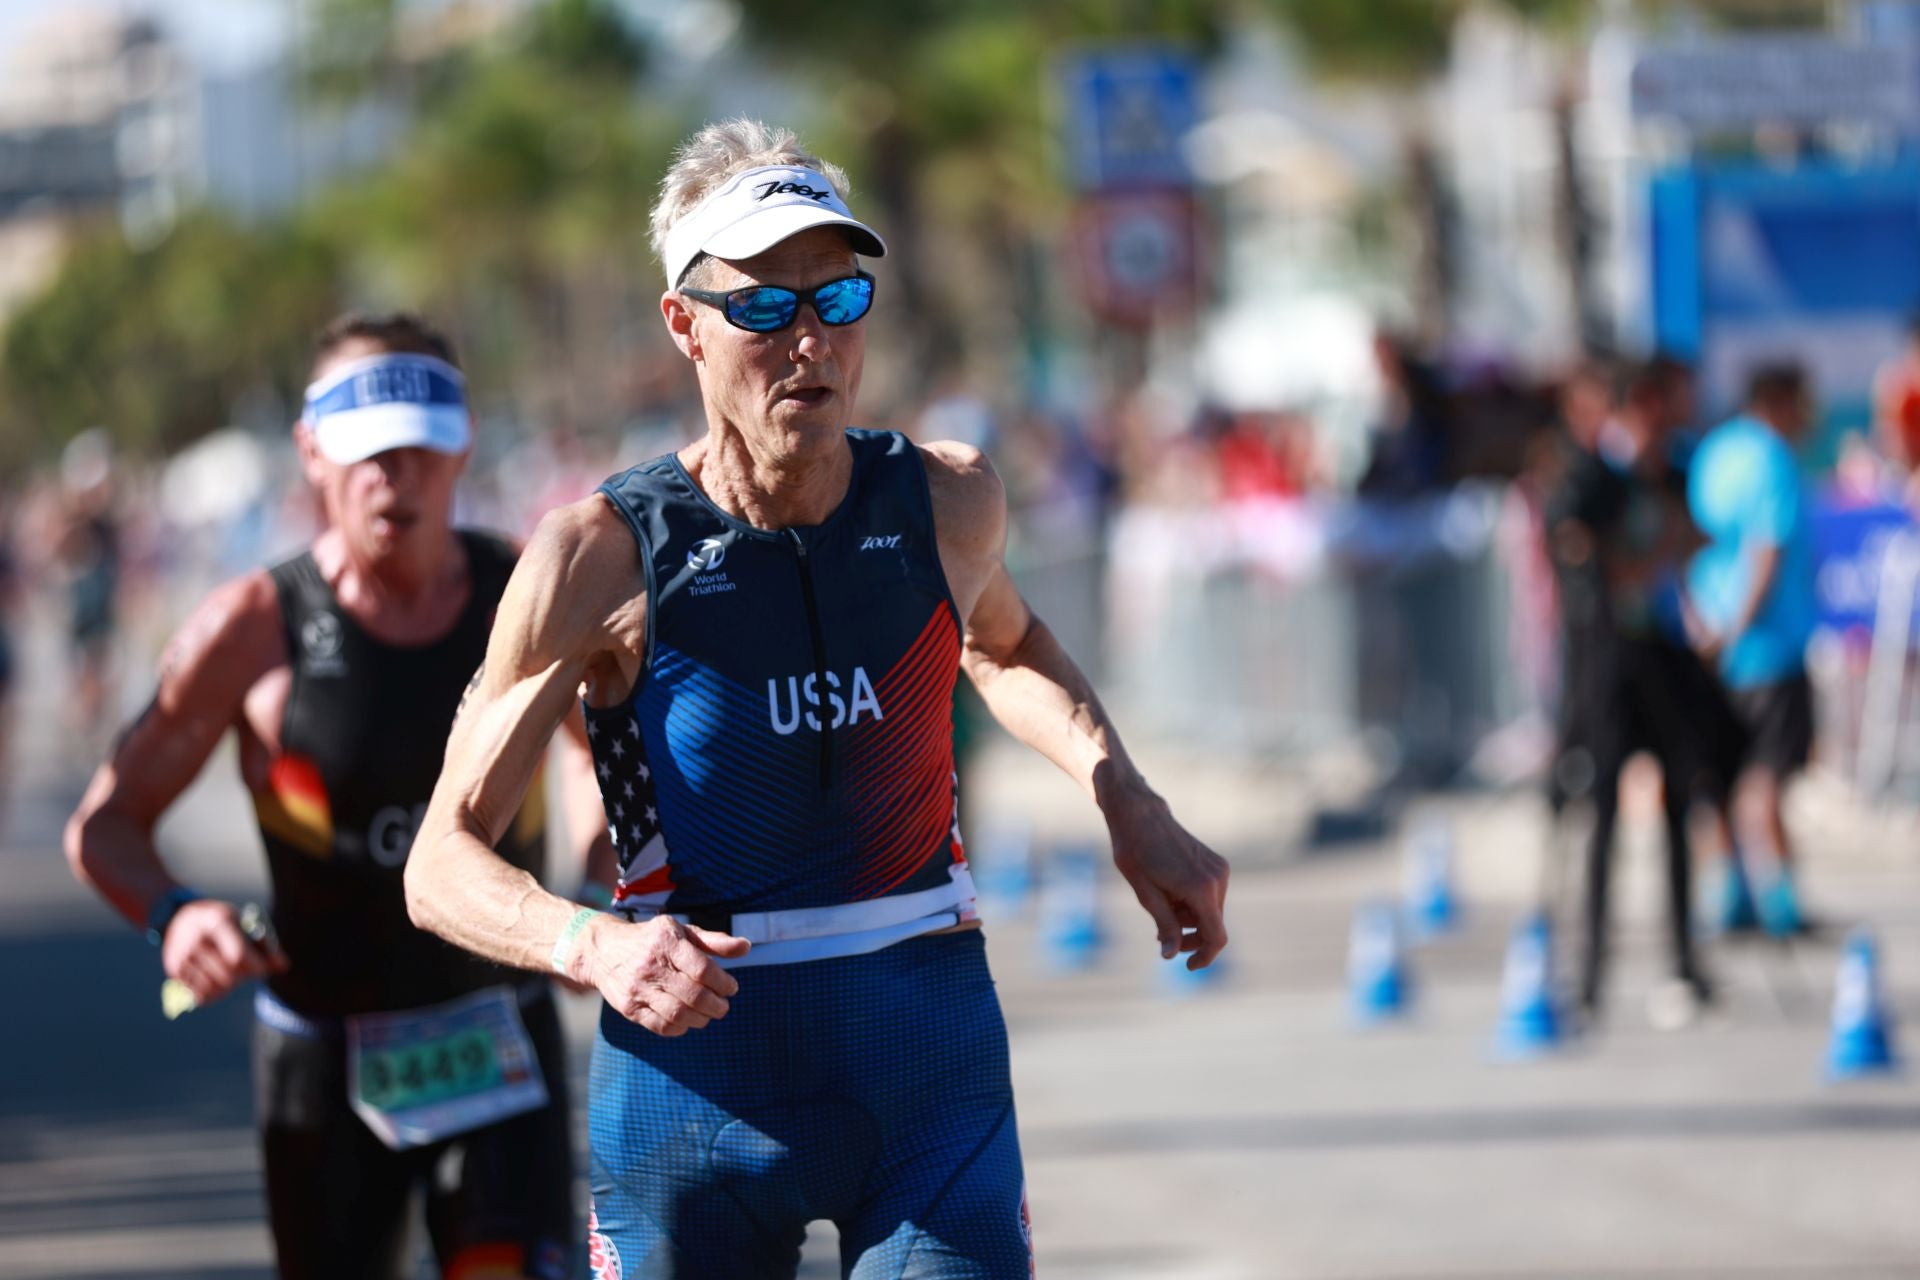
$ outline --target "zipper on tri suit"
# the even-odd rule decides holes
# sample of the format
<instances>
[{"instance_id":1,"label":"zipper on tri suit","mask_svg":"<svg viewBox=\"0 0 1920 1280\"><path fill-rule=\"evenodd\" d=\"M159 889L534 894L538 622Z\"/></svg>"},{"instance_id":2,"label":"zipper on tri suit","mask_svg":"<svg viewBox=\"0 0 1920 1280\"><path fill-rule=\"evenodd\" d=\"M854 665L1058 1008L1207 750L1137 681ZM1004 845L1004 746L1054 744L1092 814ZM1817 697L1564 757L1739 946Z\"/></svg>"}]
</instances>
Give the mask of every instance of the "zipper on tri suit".
<instances>
[{"instance_id":1,"label":"zipper on tri suit","mask_svg":"<svg viewBox=\"0 0 1920 1280\"><path fill-rule=\"evenodd\" d=\"M798 530L788 529L795 549L813 655L816 699L814 713L820 724L819 781L823 790L830 785L831 773L832 725L824 704L828 689L823 636L807 548Z\"/></svg>"}]
</instances>

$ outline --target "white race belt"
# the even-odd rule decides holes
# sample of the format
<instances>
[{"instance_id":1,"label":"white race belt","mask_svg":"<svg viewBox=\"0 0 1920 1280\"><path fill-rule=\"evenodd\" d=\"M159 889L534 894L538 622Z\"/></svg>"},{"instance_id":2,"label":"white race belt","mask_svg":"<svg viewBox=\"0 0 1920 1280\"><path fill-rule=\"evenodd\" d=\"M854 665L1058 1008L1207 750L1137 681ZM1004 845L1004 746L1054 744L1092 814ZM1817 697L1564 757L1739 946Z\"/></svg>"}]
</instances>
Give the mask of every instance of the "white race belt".
<instances>
[{"instance_id":1,"label":"white race belt","mask_svg":"<svg viewBox=\"0 0 1920 1280\"><path fill-rule=\"evenodd\" d=\"M912 893L823 907L733 913L726 930L754 944L746 958L719 961L725 967L785 963L866 953L905 939L977 919L974 886L967 867L954 864L947 884ZM613 911L639 922L661 914L657 908L617 904ZM688 915L673 913L682 924L692 923Z\"/></svg>"}]
</instances>

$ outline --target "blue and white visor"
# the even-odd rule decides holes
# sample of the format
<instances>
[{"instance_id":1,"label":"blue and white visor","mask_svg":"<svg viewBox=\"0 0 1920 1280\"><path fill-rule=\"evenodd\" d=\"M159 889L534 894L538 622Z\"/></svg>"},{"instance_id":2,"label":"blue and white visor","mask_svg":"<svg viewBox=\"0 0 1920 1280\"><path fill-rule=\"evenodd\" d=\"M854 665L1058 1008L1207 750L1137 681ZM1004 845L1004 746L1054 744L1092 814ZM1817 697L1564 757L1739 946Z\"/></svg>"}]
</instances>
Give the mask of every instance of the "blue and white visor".
<instances>
[{"instance_id":1,"label":"blue and white visor","mask_svg":"<svg viewBox=\"0 0 1920 1280\"><path fill-rule=\"evenodd\" d=\"M464 452L472 441L463 374L453 366L434 357L410 353L387 353L349 362L308 387L302 416L323 455L336 464L349 465L394 448L419 447L450 455Z\"/></svg>"}]
</instances>

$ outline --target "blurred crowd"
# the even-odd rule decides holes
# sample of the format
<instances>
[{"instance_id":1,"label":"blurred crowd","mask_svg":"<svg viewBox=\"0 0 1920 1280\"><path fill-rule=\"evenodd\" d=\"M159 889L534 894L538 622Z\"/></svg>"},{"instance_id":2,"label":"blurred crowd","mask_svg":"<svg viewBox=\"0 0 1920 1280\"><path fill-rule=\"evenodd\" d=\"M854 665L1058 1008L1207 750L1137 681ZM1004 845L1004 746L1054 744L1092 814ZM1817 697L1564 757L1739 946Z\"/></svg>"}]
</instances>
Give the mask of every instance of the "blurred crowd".
<instances>
[{"instance_id":1,"label":"blurred crowd","mask_svg":"<svg viewBox=\"0 0 1920 1280\"><path fill-rule=\"evenodd\" d=\"M1180 403L1148 382L1072 410L989 395L962 379L945 379L893 421L920 439L955 438L986 448L1005 477L1015 512L1015 565L1066 556L1072 573L1102 579L1082 632L1097 647L1129 621L1172 625L1153 578L1230 571L1290 589L1321 575L1387 584L1359 601L1357 703L1403 740L1418 736L1417 679L1466 704L1461 667L1433 657L1477 608L1498 634L1468 636L1470 666L1497 667L1502 693L1447 725L1449 769L1504 725L1531 724L1512 775L1542 775L1557 808L1590 801L1595 818L1586 874L1589 936L1603 938L1620 782L1630 756L1649 752L1663 775L1674 914L1674 979L1690 1002L1712 997L1685 930L1695 849L1719 868L1717 908L1726 924L1790 932L1803 926L1778 788L1806 760L1815 721L1805 657L1817 625L1812 524L1817 502L1894 509L1920 500L1920 328L1912 350L1881 373L1872 428L1843 437L1830 473L1807 473L1799 446L1820 418L1816 389L1791 361L1753 370L1747 405L1723 423L1703 419L1688 365L1672 358L1587 361L1548 379L1521 379L1493 362L1436 359L1389 331L1375 337L1373 393L1359 406L1296 405L1249 411ZM296 549L314 534L318 515L287 439L233 428L166 459L116 457L105 430L86 433L8 502L0 521L0 674L17 686L23 656L12 642L30 605L59 622L65 671L26 673L66 688L74 761L91 760L149 683L145 667L190 603L218 580ZM671 361L640 362L636 411L618 432L545 431L483 420L458 519L523 536L547 509L581 496L614 471L694 438L699 408ZM1452 578L1428 590L1409 569L1437 558L1496 565L1501 589L1483 605ZM1280 638L1255 657L1262 665L1313 665L1312 649ZM1260 703L1245 665L1222 673L1233 696ZM1596 940L1582 983L1597 1004L1605 959ZM1368 424L1358 451L1340 433L1353 418ZM1275 613L1286 598L1266 595L1257 607Z\"/></svg>"}]
</instances>

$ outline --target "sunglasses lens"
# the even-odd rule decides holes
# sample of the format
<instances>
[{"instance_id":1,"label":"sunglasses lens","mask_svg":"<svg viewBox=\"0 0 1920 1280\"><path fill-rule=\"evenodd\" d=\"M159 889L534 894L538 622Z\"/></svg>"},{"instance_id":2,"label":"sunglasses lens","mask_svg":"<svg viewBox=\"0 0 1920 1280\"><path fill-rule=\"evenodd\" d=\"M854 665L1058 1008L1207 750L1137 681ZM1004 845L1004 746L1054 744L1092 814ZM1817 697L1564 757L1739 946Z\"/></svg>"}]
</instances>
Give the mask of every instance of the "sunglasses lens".
<instances>
[{"instance_id":1,"label":"sunglasses lens","mask_svg":"<svg viewBox=\"0 0 1920 1280\"><path fill-rule=\"evenodd\" d=\"M754 332L772 332L783 328L793 322L799 300L791 290L768 286L734 291L727 299L727 315L730 320L741 327Z\"/></svg>"},{"instance_id":2,"label":"sunglasses lens","mask_svg":"<svg viewBox=\"0 0 1920 1280\"><path fill-rule=\"evenodd\" d=\"M820 289L815 298L815 307L822 321L829 326L847 325L861 319L870 308L873 294L873 280L856 276L833 282Z\"/></svg>"}]
</instances>

